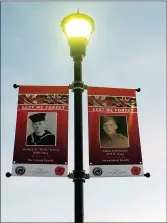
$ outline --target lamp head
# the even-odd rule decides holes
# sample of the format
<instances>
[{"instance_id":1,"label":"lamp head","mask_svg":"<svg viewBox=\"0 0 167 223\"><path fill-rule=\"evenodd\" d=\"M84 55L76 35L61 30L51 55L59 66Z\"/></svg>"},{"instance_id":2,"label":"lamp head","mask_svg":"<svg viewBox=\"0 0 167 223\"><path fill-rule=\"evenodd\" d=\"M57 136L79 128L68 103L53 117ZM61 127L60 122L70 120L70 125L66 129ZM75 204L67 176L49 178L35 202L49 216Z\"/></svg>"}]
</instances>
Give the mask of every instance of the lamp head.
<instances>
[{"instance_id":1,"label":"lamp head","mask_svg":"<svg viewBox=\"0 0 167 223\"><path fill-rule=\"evenodd\" d=\"M86 46L89 40L90 36L94 30L95 27L94 22L92 18L85 14L80 13L78 9L78 11L77 13L71 14L66 17L62 20L61 25L62 29L68 40L69 46L70 44L71 55L72 57L82 54L82 58L83 57L85 56Z\"/></svg>"}]
</instances>

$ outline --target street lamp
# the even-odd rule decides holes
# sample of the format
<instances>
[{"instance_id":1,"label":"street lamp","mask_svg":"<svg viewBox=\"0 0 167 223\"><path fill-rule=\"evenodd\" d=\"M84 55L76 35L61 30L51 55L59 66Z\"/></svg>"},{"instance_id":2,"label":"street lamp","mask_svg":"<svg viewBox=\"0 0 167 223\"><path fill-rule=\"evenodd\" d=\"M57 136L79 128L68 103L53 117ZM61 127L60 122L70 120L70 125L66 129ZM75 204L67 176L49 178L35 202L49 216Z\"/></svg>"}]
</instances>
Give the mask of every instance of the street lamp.
<instances>
[{"instance_id":1,"label":"street lamp","mask_svg":"<svg viewBox=\"0 0 167 223\"><path fill-rule=\"evenodd\" d=\"M66 17L62 20L61 25L63 31L67 37L70 48L70 54L73 59L74 63L74 80L72 84L72 88L74 93L74 162L75 162L73 174L74 187L75 205L75 222L80 223L84 222L83 197L83 183L85 182L86 176L85 172L83 169L83 143L82 110L82 93L85 88L84 82L82 80L82 61L86 54L86 47L88 43L90 36L94 30L95 26L92 18L85 14L80 13L78 9L78 13L71 14Z\"/></svg>"},{"instance_id":2,"label":"street lamp","mask_svg":"<svg viewBox=\"0 0 167 223\"><path fill-rule=\"evenodd\" d=\"M86 47L88 43L90 36L94 30L95 27L94 22L92 18L85 14L80 13L78 9L78 12L73 14L71 14L66 17L62 20L61 25L62 29L68 40L68 41L70 48L70 54L73 59L75 59L79 57L83 57L82 58L86 55Z\"/></svg>"}]
</instances>

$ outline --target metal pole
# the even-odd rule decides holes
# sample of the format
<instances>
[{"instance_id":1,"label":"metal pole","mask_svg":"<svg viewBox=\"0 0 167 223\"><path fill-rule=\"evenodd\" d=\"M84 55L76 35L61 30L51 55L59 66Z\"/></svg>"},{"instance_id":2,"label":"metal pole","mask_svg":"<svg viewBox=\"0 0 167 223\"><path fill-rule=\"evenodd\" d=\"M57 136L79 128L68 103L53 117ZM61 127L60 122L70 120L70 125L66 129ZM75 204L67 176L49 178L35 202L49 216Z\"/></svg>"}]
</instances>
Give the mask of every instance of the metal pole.
<instances>
[{"instance_id":1,"label":"metal pole","mask_svg":"<svg viewBox=\"0 0 167 223\"><path fill-rule=\"evenodd\" d=\"M74 80L73 84L74 98L74 146L74 155L75 167L73 172L74 176L73 181L74 179L74 183L75 213L75 222L78 223L83 223L84 219L84 215L83 200L84 202L83 193L83 184L85 181L85 172L83 169L83 127L82 122L83 124L82 115L82 93L84 89L83 87L82 76L82 57L76 57L78 58L74 58Z\"/></svg>"}]
</instances>

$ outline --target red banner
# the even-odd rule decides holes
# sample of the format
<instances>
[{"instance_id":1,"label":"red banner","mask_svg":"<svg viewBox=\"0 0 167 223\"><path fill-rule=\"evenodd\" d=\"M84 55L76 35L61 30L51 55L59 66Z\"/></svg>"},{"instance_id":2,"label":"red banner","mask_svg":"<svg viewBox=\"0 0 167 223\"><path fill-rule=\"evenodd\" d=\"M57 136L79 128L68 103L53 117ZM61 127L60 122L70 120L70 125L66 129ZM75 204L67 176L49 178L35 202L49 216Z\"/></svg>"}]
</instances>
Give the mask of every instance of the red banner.
<instances>
[{"instance_id":1,"label":"red banner","mask_svg":"<svg viewBox=\"0 0 167 223\"><path fill-rule=\"evenodd\" d=\"M15 140L13 160L13 164L12 175L19 176L67 176L68 174L67 170L68 158L68 111L69 91L68 87L64 86L19 86L19 90L17 112L17 118Z\"/></svg>"},{"instance_id":2,"label":"red banner","mask_svg":"<svg viewBox=\"0 0 167 223\"><path fill-rule=\"evenodd\" d=\"M100 177L117 176L143 176L142 158L141 151L137 112L136 89L105 88L95 87L88 87L88 112L89 134L89 154L90 176L93 177L102 176Z\"/></svg>"}]
</instances>

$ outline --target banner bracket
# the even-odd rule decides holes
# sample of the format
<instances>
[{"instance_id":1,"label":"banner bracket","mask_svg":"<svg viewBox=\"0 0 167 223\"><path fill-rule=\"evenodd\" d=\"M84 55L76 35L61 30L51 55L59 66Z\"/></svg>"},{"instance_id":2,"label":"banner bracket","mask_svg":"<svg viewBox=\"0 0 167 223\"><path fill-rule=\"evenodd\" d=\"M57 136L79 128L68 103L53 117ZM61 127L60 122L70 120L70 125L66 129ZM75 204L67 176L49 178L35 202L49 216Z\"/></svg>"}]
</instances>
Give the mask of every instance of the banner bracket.
<instances>
[{"instance_id":1,"label":"banner bracket","mask_svg":"<svg viewBox=\"0 0 167 223\"><path fill-rule=\"evenodd\" d=\"M88 85L84 84L84 89L88 89Z\"/></svg>"},{"instance_id":2,"label":"banner bracket","mask_svg":"<svg viewBox=\"0 0 167 223\"><path fill-rule=\"evenodd\" d=\"M137 88L136 91L139 92L141 91L141 88Z\"/></svg>"},{"instance_id":3,"label":"banner bracket","mask_svg":"<svg viewBox=\"0 0 167 223\"><path fill-rule=\"evenodd\" d=\"M74 176L74 173L69 173L68 176L69 179L73 179L73 183L74 182L78 180L83 180L81 181L85 182L85 179L89 179L90 177L90 175L83 172L81 172L81 175L84 175L82 176ZM76 175L76 174L75 173L75 175Z\"/></svg>"},{"instance_id":4,"label":"banner bracket","mask_svg":"<svg viewBox=\"0 0 167 223\"><path fill-rule=\"evenodd\" d=\"M20 85L14 84L13 83L13 88L18 88L19 86Z\"/></svg>"},{"instance_id":5,"label":"banner bracket","mask_svg":"<svg viewBox=\"0 0 167 223\"><path fill-rule=\"evenodd\" d=\"M9 172L7 172L6 175L7 178L11 177L13 175Z\"/></svg>"},{"instance_id":6,"label":"banner bracket","mask_svg":"<svg viewBox=\"0 0 167 223\"><path fill-rule=\"evenodd\" d=\"M69 89L73 89L72 90L73 93L75 89L81 89L83 91L89 87L85 84L83 83L85 82L80 81L76 81L71 84L69 84Z\"/></svg>"},{"instance_id":7,"label":"banner bracket","mask_svg":"<svg viewBox=\"0 0 167 223\"><path fill-rule=\"evenodd\" d=\"M69 89L73 89L73 84L69 84Z\"/></svg>"},{"instance_id":8,"label":"banner bracket","mask_svg":"<svg viewBox=\"0 0 167 223\"><path fill-rule=\"evenodd\" d=\"M151 174L150 176L150 173L146 172L148 173L144 174L145 177L150 178Z\"/></svg>"}]
</instances>

